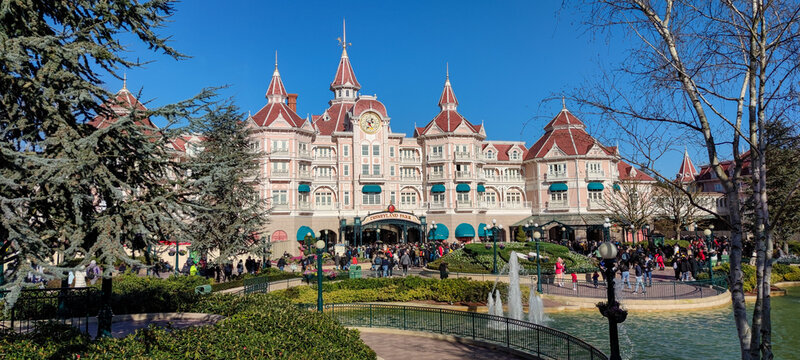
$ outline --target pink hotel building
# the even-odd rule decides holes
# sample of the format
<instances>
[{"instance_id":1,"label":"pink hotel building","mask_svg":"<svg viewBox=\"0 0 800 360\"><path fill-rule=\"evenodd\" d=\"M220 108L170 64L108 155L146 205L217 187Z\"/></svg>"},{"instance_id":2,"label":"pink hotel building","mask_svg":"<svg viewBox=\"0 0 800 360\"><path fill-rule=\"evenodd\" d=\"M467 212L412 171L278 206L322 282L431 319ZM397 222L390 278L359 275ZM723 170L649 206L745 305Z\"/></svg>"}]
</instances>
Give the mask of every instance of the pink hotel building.
<instances>
[{"instance_id":1,"label":"pink hotel building","mask_svg":"<svg viewBox=\"0 0 800 360\"><path fill-rule=\"evenodd\" d=\"M259 192L271 205L271 220L264 232L273 245L273 254L298 253L298 245L310 233L333 244L365 244L379 239L386 243L419 241L428 238L469 241L492 234L484 228L494 220L504 226L498 235L503 239L511 238L516 227L531 220L543 227L545 238L601 239L603 219L608 215L604 201L609 191L619 190L618 181L654 181L650 177L622 161L616 147L603 145L586 132L586 126L564 107L544 128L544 134L529 148L524 142L488 140L484 126L472 123L458 112L458 102L448 75L438 103L440 109L424 127L414 127L412 136L392 131L390 111L375 97L361 93L345 44L330 90L334 94L323 114L302 118L296 112L297 95L287 93L276 64L266 94L267 104L245 120L252 131L253 146L262 152Z\"/></svg>"}]
</instances>

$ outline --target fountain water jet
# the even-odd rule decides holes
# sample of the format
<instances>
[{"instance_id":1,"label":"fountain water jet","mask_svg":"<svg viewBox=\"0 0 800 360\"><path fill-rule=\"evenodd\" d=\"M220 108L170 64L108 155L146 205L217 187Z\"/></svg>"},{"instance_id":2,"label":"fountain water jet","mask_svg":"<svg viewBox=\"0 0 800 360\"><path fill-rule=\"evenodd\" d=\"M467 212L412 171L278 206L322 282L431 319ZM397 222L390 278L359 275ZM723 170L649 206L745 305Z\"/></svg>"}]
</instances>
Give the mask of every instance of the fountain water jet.
<instances>
[{"instance_id":1,"label":"fountain water jet","mask_svg":"<svg viewBox=\"0 0 800 360\"><path fill-rule=\"evenodd\" d=\"M521 267L519 263L519 258L516 252L512 251L510 255L509 263L502 269L501 273L507 273L509 277L508 301L508 317L517 320L526 320L522 300L522 294L520 284L520 273ZM532 288L529 294L529 308L527 320L537 324L543 324L548 320L543 311L543 302L533 288ZM499 274L495 281L495 285L489 295L487 304L489 315L504 316L503 302L496 284L499 280ZM490 321L489 327L494 328L501 325L494 321Z\"/></svg>"}]
</instances>

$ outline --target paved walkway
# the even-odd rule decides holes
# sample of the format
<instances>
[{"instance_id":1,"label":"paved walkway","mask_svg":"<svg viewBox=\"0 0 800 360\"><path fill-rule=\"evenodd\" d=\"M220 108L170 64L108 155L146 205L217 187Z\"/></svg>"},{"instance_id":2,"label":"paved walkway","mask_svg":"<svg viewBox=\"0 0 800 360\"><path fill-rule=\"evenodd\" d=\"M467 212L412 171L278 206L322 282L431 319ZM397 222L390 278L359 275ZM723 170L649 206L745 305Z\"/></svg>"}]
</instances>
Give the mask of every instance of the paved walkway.
<instances>
[{"instance_id":1,"label":"paved walkway","mask_svg":"<svg viewBox=\"0 0 800 360\"><path fill-rule=\"evenodd\" d=\"M463 359L480 360L488 360L521 359L501 351L497 351L479 346L429 338L420 336L365 332L361 332L360 336L364 343L375 351L378 357L387 360L407 360L411 359L418 360L459 360Z\"/></svg>"}]
</instances>

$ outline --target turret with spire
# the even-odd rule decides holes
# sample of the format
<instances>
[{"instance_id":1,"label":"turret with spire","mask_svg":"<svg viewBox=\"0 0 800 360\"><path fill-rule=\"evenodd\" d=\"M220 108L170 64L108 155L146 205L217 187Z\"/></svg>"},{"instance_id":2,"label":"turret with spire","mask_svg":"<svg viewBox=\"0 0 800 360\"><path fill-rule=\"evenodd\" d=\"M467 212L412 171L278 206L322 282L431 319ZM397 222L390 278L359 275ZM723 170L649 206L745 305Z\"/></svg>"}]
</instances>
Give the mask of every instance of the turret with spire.
<instances>
[{"instance_id":1,"label":"turret with spire","mask_svg":"<svg viewBox=\"0 0 800 360\"><path fill-rule=\"evenodd\" d=\"M275 66L272 77L265 96L268 100L268 103L281 103L285 102L288 96L282 81L280 75L278 68L278 64L277 51L275 53Z\"/></svg>"},{"instance_id":2,"label":"turret with spire","mask_svg":"<svg viewBox=\"0 0 800 360\"><path fill-rule=\"evenodd\" d=\"M334 99L330 102L355 101L358 91L361 87L357 80L349 60L346 48L352 44L347 42L345 21L343 18L343 36L338 39L342 47L342 53L340 61L338 65L335 77L330 86L330 90L334 92Z\"/></svg>"},{"instance_id":3,"label":"turret with spire","mask_svg":"<svg viewBox=\"0 0 800 360\"><path fill-rule=\"evenodd\" d=\"M456 110L458 104L458 100L454 94L449 78L449 62L446 65L446 79L443 91L440 97L438 105L442 111L451 110Z\"/></svg>"},{"instance_id":4,"label":"turret with spire","mask_svg":"<svg viewBox=\"0 0 800 360\"><path fill-rule=\"evenodd\" d=\"M677 180L683 182L690 182L694 181L698 173L691 160L688 153L688 149L685 148L682 162L677 175Z\"/></svg>"}]
</instances>

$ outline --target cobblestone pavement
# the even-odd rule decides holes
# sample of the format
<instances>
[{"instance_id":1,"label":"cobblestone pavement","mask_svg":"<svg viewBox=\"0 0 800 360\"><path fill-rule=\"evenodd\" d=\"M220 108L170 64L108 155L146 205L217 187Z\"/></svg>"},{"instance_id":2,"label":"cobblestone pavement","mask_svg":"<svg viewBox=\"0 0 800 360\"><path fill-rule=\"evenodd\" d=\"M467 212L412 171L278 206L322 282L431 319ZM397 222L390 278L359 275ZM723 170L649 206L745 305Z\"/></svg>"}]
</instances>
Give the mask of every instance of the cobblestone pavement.
<instances>
[{"instance_id":1,"label":"cobblestone pavement","mask_svg":"<svg viewBox=\"0 0 800 360\"><path fill-rule=\"evenodd\" d=\"M380 333L366 333L362 332L360 336L365 343L376 352L379 357L386 360L407 360L411 359L418 360L459 360L463 359L480 360L486 360L495 359L499 360L520 358L506 353L474 345L464 344L418 336Z\"/></svg>"}]
</instances>

